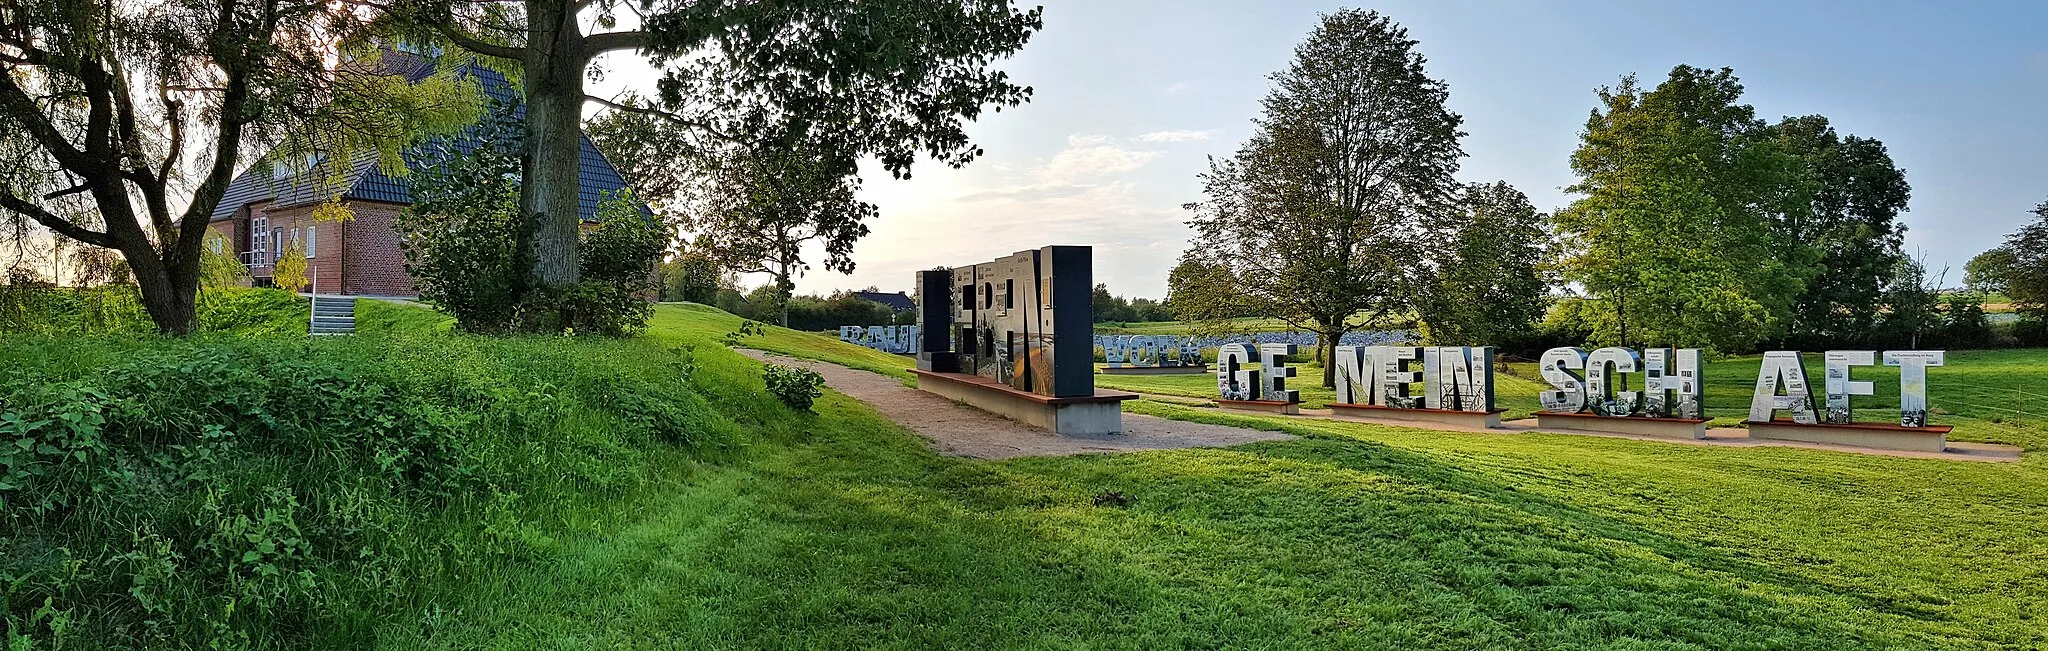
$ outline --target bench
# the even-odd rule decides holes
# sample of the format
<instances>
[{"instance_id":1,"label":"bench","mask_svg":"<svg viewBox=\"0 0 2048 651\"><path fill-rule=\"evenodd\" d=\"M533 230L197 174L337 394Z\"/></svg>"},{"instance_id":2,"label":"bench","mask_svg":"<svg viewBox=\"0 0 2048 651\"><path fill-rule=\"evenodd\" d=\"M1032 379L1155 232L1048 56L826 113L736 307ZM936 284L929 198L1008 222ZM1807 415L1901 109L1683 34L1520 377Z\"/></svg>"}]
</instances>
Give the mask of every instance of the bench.
<instances>
[{"instance_id":1,"label":"bench","mask_svg":"<svg viewBox=\"0 0 2048 651\"><path fill-rule=\"evenodd\" d=\"M1941 452L1946 450L1946 436L1953 428L1949 426L1905 427L1892 423L1800 424L1788 419L1775 419L1769 422L1747 421L1750 438L1809 442L1906 451Z\"/></svg>"},{"instance_id":2,"label":"bench","mask_svg":"<svg viewBox=\"0 0 2048 651\"><path fill-rule=\"evenodd\" d=\"M917 388L953 400L1020 422L1065 435L1101 435L1122 433L1121 402L1140 397L1136 393L1098 389L1090 396L1054 397L1025 391L980 375L908 369L917 377Z\"/></svg>"}]
</instances>

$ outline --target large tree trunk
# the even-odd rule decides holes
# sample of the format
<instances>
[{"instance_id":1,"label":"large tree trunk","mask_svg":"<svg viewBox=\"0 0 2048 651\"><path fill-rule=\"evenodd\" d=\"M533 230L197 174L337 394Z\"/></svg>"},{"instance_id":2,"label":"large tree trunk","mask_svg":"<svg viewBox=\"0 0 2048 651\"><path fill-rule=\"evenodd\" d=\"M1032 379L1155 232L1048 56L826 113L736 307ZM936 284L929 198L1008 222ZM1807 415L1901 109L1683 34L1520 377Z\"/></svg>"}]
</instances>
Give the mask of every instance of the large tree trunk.
<instances>
[{"instance_id":1,"label":"large tree trunk","mask_svg":"<svg viewBox=\"0 0 2048 651\"><path fill-rule=\"evenodd\" d=\"M578 252L580 172L580 124L583 99L583 75L588 62L582 36L574 18L573 3L563 0L528 0L528 15L531 43L525 48L524 75L526 114L525 172L520 195L521 211L532 227L530 280L539 285L572 284L580 281Z\"/></svg>"},{"instance_id":2,"label":"large tree trunk","mask_svg":"<svg viewBox=\"0 0 2048 651\"><path fill-rule=\"evenodd\" d=\"M1335 356L1334 349L1341 340L1343 329L1336 329L1318 333L1318 355L1322 364L1323 372L1323 388L1335 388L1335 369Z\"/></svg>"},{"instance_id":3,"label":"large tree trunk","mask_svg":"<svg viewBox=\"0 0 2048 651\"><path fill-rule=\"evenodd\" d=\"M137 284L143 308L159 332L166 335L183 336L196 330L196 300L198 277L197 264L179 264L165 261L151 244L145 241L126 242L118 249L128 263Z\"/></svg>"}]
</instances>

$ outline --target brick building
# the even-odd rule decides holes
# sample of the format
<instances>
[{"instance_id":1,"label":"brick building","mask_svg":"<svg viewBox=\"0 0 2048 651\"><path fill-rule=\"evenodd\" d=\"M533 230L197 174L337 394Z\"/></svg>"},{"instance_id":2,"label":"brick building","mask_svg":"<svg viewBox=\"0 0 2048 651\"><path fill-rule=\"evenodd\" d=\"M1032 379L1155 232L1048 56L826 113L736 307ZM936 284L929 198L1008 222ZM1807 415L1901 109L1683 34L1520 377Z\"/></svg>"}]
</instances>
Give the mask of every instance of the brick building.
<instances>
[{"instance_id":1,"label":"brick building","mask_svg":"<svg viewBox=\"0 0 2048 651\"><path fill-rule=\"evenodd\" d=\"M412 201L404 179L382 173L367 155L340 169L329 161L315 160L306 165L256 165L232 181L209 224L248 266L256 285L269 285L276 260L290 243L299 246L307 255L308 277L315 280L317 292L372 296L417 296L417 291L404 269L404 258L393 218ZM594 223L598 205L613 192L625 187L623 179L585 135L581 143L581 181L579 215L586 225ZM500 101L516 102L515 89L497 72L476 68L465 72L478 80L480 89ZM316 207L339 196L355 214L352 220L316 222L311 215ZM433 72L433 66L425 61L400 59L392 72L416 81ZM467 152L476 145L478 137L472 130L454 136L455 150ZM422 149L406 154L409 166L438 164Z\"/></svg>"}]
</instances>

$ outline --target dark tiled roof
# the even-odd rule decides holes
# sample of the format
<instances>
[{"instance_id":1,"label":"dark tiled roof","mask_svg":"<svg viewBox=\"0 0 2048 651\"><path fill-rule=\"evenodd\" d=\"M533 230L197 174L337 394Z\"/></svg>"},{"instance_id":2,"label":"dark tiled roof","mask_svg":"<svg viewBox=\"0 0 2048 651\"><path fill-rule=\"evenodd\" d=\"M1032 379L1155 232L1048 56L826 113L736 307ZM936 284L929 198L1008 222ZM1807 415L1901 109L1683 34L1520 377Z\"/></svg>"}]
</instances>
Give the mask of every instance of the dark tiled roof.
<instances>
[{"instance_id":1,"label":"dark tiled roof","mask_svg":"<svg viewBox=\"0 0 2048 651\"><path fill-rule=\"evenodd\" d=\"M903 292L891 293L858 291L853 294L860 299L882 304L896 311L912 310L916 307L914 301Z\"/></svg>"},{"instance_id":2,"label":"dark tiled roof","mask_svg":"<svg viewBox=\"0 0 2048 651\"><path fill-rule=\"evenodd\" d=\"M279 180L259 167L251 167L231 182L211 219L226 219L253 202L272 201L278 207L307 205L335 198L407 204L412 203L406 181L378 170L373 158L366 154L351 162L348 169L339 175L320 169ZM579 216L583 221L594 221L597 208L607 196L627 186L624 180L585 134L581 134ZM516 91L505 77L493 70L471 67L462 73L475 77L484 93L497 101L517 102ZM408 166L416 168L440 164L440 149L421 145L404 153ZM450 142L458 152L468 153L479 143L479 128L473 127L453 136ZM433 72L433 66L418 62L399 71L415 82ZM514 116L524 118L524 104L514 105Z\"/></svg>"}]
</instances>

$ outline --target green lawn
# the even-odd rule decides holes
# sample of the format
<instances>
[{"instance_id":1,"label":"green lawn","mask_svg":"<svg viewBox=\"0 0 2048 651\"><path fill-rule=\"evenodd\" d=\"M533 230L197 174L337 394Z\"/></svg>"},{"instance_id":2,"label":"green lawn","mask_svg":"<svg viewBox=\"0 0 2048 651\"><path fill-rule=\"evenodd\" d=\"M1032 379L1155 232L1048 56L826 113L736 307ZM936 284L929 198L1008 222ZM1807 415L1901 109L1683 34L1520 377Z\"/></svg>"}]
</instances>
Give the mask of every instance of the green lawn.
<instances>
[{"instance_id":1,"label":"green lawn","mask_svg":"<svg viewBox=\"0 0 2048 651\"><path fill-rule=\"evenodd\" d=\"M624 498L574 507L576 526L548 531L529 562L477 580L379 643L406 648L1131 648L1632 649L2037 648L2048 645L2048 470L2039 459L2003 464L1906 459L1795 449L1731 449L1567 435L1461 434L1337 422L1236 415L1145 400L1127 403L1134 412L1290 431L1303 439L1230 448L984 462L942 457L862 404L829 392L815 417L790 419L760 393L759 365L718 345L739 320L704 308L663 305L646 340L649 355L691 344L700 367L693 381L720 412L756 429L754 443L731 462L696 463ZM1991 382L2042 377L2039 351L1955 357L1936 404L1962 380ZM775 330L744 345L886 369L900 359L811 335ZM2041 439L2034 429L1969 419L1970 431L2027 444ZM1091 495L1118 490L1136 499L1128 508L1094 506ZM1741 371L1732 361L1715 367L1714 379Z\"/></svg>"}]
</instances>

